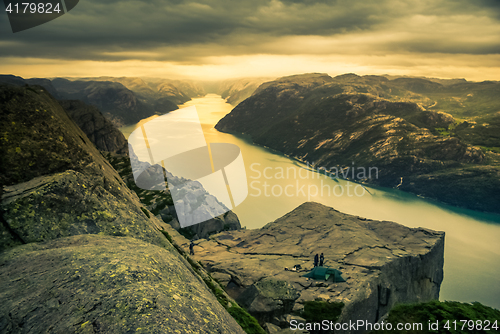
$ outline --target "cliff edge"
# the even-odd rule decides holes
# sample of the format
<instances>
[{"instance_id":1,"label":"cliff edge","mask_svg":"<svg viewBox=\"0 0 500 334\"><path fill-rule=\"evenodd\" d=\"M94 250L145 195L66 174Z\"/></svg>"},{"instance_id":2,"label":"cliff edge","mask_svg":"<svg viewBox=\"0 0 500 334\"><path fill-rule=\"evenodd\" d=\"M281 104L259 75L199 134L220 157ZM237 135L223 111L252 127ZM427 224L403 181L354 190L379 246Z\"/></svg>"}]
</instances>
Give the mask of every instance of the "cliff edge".
<instances>
[{"instance_id":1,"label":"cliff edge","mask_svg":"<svg viewBox=\"0 0 500 334\"><path fill-rule=\"evenodd\" d=\"M320 299L331 303L338 302L345 303L338 322L356 321L362 319L373 323L381 319L395 304L421 302L438 299L443 275L444 253L444 233L421 228L409 228L390 221L377 221L341 213L334 209L312 202L307 202L282 217L260 229L223 232L197 244L195 248L195 256L227 290L228 294L243 304L250 299L260 301L256 303L248 302L249 310L263 325L267 322L287 328L293 313L300 314L306 302ZM302 276L313 268L313 255L324 253L325 266L340 270L346 282L333 282L331 278L327 280L310 279ZM263 291L268 284L278 285L283 292L279 297L266 295ZM290 270L297 264L303 268L296 271ZM248 290L262 291L249 296Z\"/></svg>"}]
</instances>

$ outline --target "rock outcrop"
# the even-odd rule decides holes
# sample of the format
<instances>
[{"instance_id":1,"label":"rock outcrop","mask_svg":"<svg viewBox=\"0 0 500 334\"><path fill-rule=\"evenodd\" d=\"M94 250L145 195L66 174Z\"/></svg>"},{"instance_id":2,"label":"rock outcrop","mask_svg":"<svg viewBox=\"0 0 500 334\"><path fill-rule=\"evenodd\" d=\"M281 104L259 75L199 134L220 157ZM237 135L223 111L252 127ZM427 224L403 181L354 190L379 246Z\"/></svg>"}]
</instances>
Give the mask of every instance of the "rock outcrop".
<instances>
[{"instance_id":1,"label":"rock outcrop","mask_svg":"<svg viewBox=\"0 0 500 334\"><path fill-rule=\"evenodd\" d=\"M227 211L227 212L218 216L198 224L192 225L187 227L182 230L185 236L195 239L206 238L213 234L223 231L241 230L241 226L240 222L236 214L231 211ZM160 211L160 217L167 223L177 230L181 229L177 216L176 210L174 206L169 206Z\"/></svg>"},{"instance_id":2,"label":"rock outcrop","mask_svg":"<svg viewBox=\"0 0 500 334\"><path fill-rule=\"evenodd\" d=\"M291 312L300 313L305 302L320 299L330 302L341 302L345 304L339 322L363 319L373 323L382 318L395 304L427 301L438 298L443 275L444 251L444 232L437 232L421 228L408 228L393 222L371 220L345 214L317 203L308 202L260 229L223 232L213 236L208 240L198 242L195 248L195 256L225 287L228 294L237 300L246 301L247 308L263 323L272 322L276 325L283 325L284 313ZM327 281L309 279L302 276L313 268L313 256L324 252L326 266L341 270L345 282L333 283L331 279ZM269 280L276 282L287 282L300 297L295 298L293 291L283 293L280 302L265 293L254 293L263 289L258 286ZM303 268L295 272L291 269L297 264ZM275 306L281 303L282 307L278 312Z\"/></svg>"},{"instance_id":3,"label":"rock outcrop","mask_svg":"<svg viewBox=\"0 0 500 334\"><path fill-rule=\"evenodd\" d=\"M124 154L128 153L128 144L123 134L107 119L103 115L96 107L88 105L81 101L77 100L61 100L59 103L73 120L87 136L96 147L98 149L102 151Z\"/></svg>"},{"instance_id":4,"label":"rock outcrop","mask_svg":"<svg viewBox=\"0 0 500 334\"><path fill-rule=\"evenodd\" d=\"M193 225L188 227L194 234L200 238L206 238L210 235L222 231L227 231L240 230L241 226L240 222L236 214L232 211L228 211L228 212L199 224Z\"/></svg>"},{"instance_id":5,"label":"rock outcrop","mask_svg":"<svg viewBox=\"0 0 500 334\"><path fill-rule=\"evenodd\" d=\"M2 283L0 310L0 332L5 333L154 333L244 333L234 320L223 308L204 283L175 255L175 251L156 246L133 238L95 235L79 235L43 243L36 243L20 246L0 254L0 279Z\"/></svg>"},{"instance_id":6,"label":"rock outcrop","mask_svg":"<svg viewBox=\"0 0 500 334\"><path fill-rule=\"evenodd\" d=\"M135 193L129 190L118 174L56 101L40 86L19 87L0 85L0 135L2 154L0 180L1 197L0 252L0 280L2 284L0 295L0 333L137 333L241 333L245 333L188 262L170 243L162 232L167 226L144 207Z\"/></svg>"},{"instance_id":7,"label":"rock outcrop","mask_svg":"<svg viewBox=\"0 0 500 334\"><path fill-rule=\"evenodd\" d=\"M88 233L128 236L135 237L159 245L165 245L164 237L155 228L159 221L148 219L138 198L125 185L118 174L56 101L43 88L36 86L19 88L10 86L0 86L0 107L3 111L0 126L2 137L2 172L1 181L3 188L2 205L5 229L1 237L0 248L6 248L10 241L14 240L18 243L39 242L72 235Z\"/></svg>"},{"instance_id":8,"label":"rock outcrop","mask_svg":"<svg viewBox=\"0 0 500 334\"><path fill-rule=\"evenodd\" d=\"M270 279L263 279L249 286L242 294L238 296L238 303L246 309L263 323L272 323L275 319L279 319L292 312L293 310L294 303L299 297L298 291L287 281Z\"/></svg>"}]
</instances>

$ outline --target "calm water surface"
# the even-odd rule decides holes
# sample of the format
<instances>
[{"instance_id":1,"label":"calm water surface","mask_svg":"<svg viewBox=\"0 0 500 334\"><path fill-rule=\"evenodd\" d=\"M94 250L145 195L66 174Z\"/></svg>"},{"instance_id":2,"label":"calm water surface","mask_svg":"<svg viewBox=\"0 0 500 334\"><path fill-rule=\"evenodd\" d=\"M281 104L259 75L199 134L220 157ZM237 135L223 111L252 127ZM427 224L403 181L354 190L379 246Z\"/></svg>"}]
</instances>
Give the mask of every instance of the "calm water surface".
<instances>
[{"instance_id":1,"label":"calm water surface","mask_svg":"<svg viewBox=\"0 0 500 334\"><path fill-rule=\"evenodd\" d=\"M245 201L233 210L238 215L242 226L249 228L258 228L280 217L308 200L315 201L334 208L342 212L378 220L391 220L410 227L423 227L446 232L445 245L445 275L441 290L440 299L467 302L477 301L496 308L500 308L500 216L459 209L444 205L393 189L377 189L366 186L366 192L361 186L341 180L333 180L315 172L303 164L274 151L254 145L247 138L219 132L213 127L221 118L232 110L232 106L226 103L219 95L210 94L202 98L194 99L179 107L196 106L207 142L233 143L240 147L244 159L249 187L249 194ZM130 126L120 129L127 136L132 132L135 126Z\"/></svg>"}]
</instances>

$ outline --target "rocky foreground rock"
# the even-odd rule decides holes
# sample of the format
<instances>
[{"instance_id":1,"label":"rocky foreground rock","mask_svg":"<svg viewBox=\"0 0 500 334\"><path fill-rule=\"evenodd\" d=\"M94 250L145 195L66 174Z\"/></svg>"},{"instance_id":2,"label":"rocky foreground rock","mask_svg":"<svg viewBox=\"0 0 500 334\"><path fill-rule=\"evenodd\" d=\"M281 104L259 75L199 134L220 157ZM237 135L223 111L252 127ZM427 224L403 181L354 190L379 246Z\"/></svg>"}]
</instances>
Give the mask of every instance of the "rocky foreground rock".
<instances>
[{"instance_id":1,"label":"rocky foreground rock","mask_svg":"<svg viewBox=\"0 0 500 334\"><path fill-rule=\"evenodd\" d=\"M0 209L0 333L244 333L241 327L219 302L201 277L170 243L161 230L169 227L144 207L135 193L128 188L119 175L57 102L40 86L19 87L0 85L0 126L1 154L0 193L2 201Z\"/></svg>"},{"instance_id":2,"label":"rocky foreground rock","mask_svg":"<svg viewBox=\"0 0 500 334\"><path fill-rule=\"evenodd\" d=\"M0 332L5 333L210 333L244 333L231 316L227 313L200 278L193 274L175 254L175 250L157 246L133 238L92 235L80 235L50 241L45 243L34 243L21 246L0 254L0 279L2 283L0 310Z\"/></svg>"},{"instance_id":3,"label":"rocky foreground rock","mask_svg":"<svg viewBox=\"0 0 500 334\"><path fill-rule=\"evenodd\" d=\"M303 204L291 212L260 229L223 232L213 236L208 240L199 242L195 248L195 256L227 290L228 294L245 306L263 324L267 322L286 327L294 312L300 313L305 302L319 299L331 302L341 302L345 303L339 322L345 322L363 319L373 323L382 318L396 303L423 302L438 298L443 275L444 251L444 233L421 228L409 228L390 221L377 221L341 213L336 210L317 203L309 202ZM301 277L313 268L313 256L324 252L326 266L340 270L346 282L333 283L331 278L327 281ZM303 268L298 271L289 270L298 264Z\"/></svg>"}]
</instances>

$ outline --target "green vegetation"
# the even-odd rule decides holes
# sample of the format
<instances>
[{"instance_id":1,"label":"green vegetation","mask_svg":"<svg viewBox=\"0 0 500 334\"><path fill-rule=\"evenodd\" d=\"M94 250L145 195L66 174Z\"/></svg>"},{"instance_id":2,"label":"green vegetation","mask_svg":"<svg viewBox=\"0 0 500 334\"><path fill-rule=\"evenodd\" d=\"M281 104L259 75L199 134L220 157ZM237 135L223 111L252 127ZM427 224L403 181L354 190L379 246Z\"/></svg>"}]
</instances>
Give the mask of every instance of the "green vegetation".
<instances>
[{"instance_id":1,"label":"green vegetation","mask_svg":"<svg viewBox=\"0 0 500 334\"><path fill-rule=\"evenodd\" d=\"M173 244L173 240L170 235L165 231L163 230L161 231L163 234L171 244Z\"/></svg>"},{"instance_id":2,"label":"green vegetation","mask_svg":"<svg viewBox=\"0 0 500 334\"><path fill-rule=\"evenodd\" d=\"M449 133L448 129L444 128L435 128L435 130L440 136L444 136L445 137L450 136L450 131Z\"/></svg>"},{"instance_id":3,"label":"green vegetation","mask_svg":"<svg viewBox=\"0 0 500 334\"><path fill-rule=\"evenodd\" d=\"M128 188L135 192L143 204L150 208L151 213L156 216L164 209L169 206L173 205L172 197L168 191L154 191L142 189L137 186L133 178L132 169L130 163L129 158L125 156L115 155L107 153L106 158L117 172L126 184Z\"/></svg>"},{"instance_id":4,"label":"green vegetation","mask_svg":"<svg viewBox=\"0 0 500 334\"><path fill-rule=\"evenodd\" d=\"M392 324L394 329L398 323L419 323L423 324L423 330L413 330L405 331L405 333L451 333L455 334L464 333L490 333L497 332L500 325L500 311L483 305L477 302L470 304L450 301L442 302L436 300L427 303L415 304L402 304L395 307L391 310L387 318L386 322ZM429 323L434 324L438 321L438 329L429 329ZM378 331L376 333L387 333L395 331ZM468 321L465 325L463 321ZM488 325L489 330L485 329Z\"/></svg>"},{"instance_id":5,"label":"green vegetation","mask_svg":"<svg viewBox=\"0 0 500 334\"><path fill-rule=\"evenodd\" d=\"M316 300L314 301L306 301L304 304L304 309L299 315L304 318L308 322L320 322L324 320L327 320L335 322L339 317L341 313L345 303L339 302L331 302L320 300Z\"/></svg>"},{"instance_id":6,"label":"green vegetation","mask_svg":"<svg viewBox=\"0 0 500 334\"><path fill-rule=\"evenodd\" d=\"M227 295L220 286L208 273L204 271L202 265L198 262L194 261L180 246L175 243L169 233L165 231L162 231L163 234L176 249L188 262L196 273L200 276L207 286L212 292L219 302L237 322L247 334L266 334L263 328L259 325L258 321L245 310L238 305L235 301L229 299Z\"/></svg>"},{"instance_id":7,"label":"green vegetation","mask_svg":"<svg viewBox=\"0 0 500 334\"><path fill-rule=\"evenodd\" d=\"M207 276L209 277L203 277L204 283L208 286L219 302L222 305L227 309L229 301L228 297L227 296L217 283L215 282L211 276Z\"/></svg>"},{"instance_id":8,"label":"green vegetation","mask_svg":"<svg viewBox=\"0 0 500 334\"><path fill-rule=\"evenodd\" d=\"M485 152L489 152L500 153L500 147L491 147L481 146L481 149Z\"/></svg>"},{"instance_id":9,"label":"green vegetation","mask_svg":"<svg viewBox=\"0 0 500 334\"><path fill-rule=\"evenodd\" d=\"M141 208L141 209L145 215L149 218L150 218L150 214L149 214L148 210L147 210L142 207Z\"/></svg>"},{"instance_id":10,"label":"green vegetation","mask_svg":"<svg viewBox=\"0 0 500 334\"><path fill-rule=\"evenodd\" d=\"M455 129L461 124L459 121L455 120L455 122L451 124L446 127L438 127L434 128L435 134L437 134L444 137L455 136L456 136Z\"/></svg>"},{"instance_id":11,"label":"green vegetation","mask_svg":"<svg viewBox=\"0 0 500 334\"><path fill-rule=\"evenodd\" d=\"M250 315L247 311L242 308L238 306L230 306L227 310L231 316L235 319L245 332L249 334L266 334L266 331L264 331L255 318Z\"/></svg>"}]
</instances>

